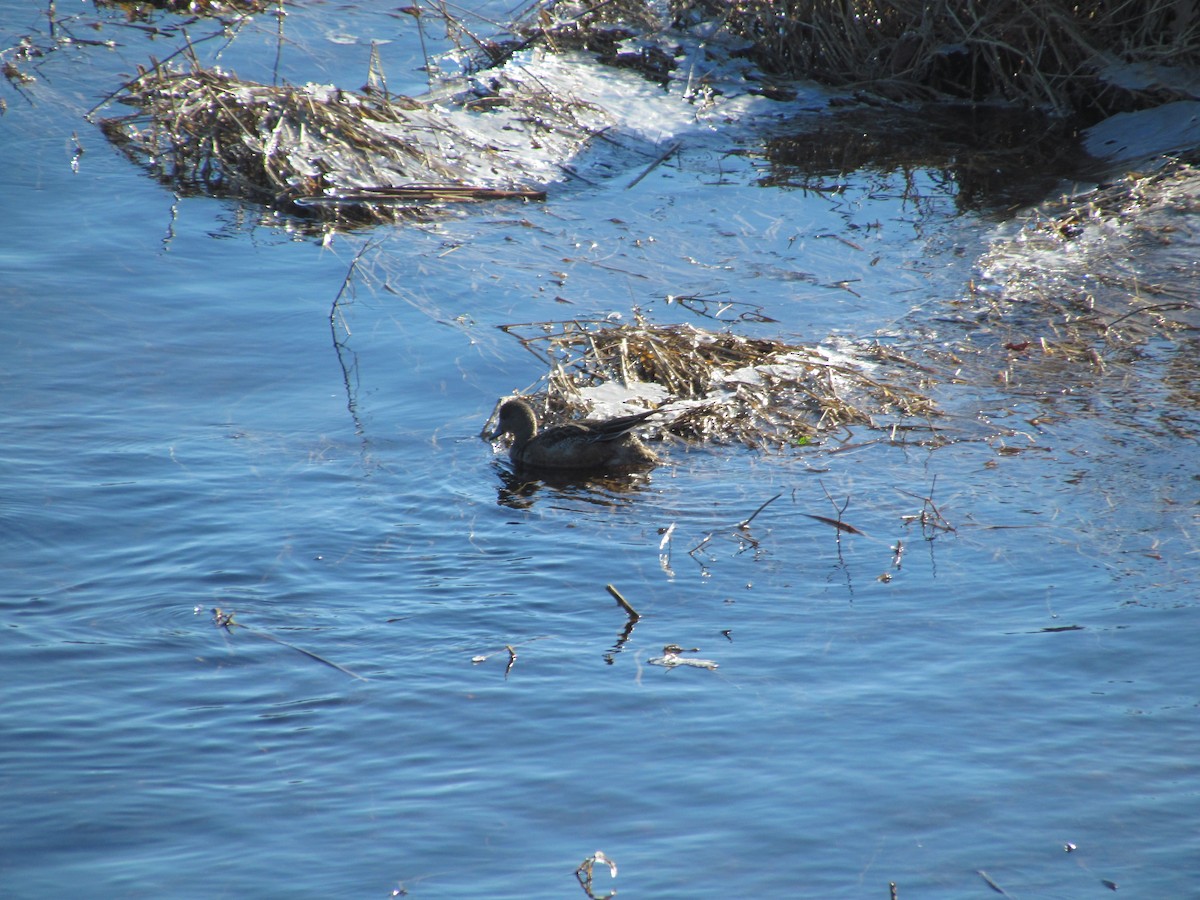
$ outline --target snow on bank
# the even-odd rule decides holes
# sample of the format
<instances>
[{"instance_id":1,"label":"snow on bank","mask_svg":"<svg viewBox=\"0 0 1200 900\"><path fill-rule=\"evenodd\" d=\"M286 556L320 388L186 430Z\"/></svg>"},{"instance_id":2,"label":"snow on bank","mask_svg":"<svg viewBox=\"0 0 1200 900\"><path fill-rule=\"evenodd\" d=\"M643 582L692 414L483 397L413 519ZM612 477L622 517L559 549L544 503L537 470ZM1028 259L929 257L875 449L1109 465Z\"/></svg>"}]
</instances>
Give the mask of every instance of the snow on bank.
<instances>
[{"instance_id":1,"label":"snow on bank","mask_svg":"<svg viewBox=\"0 0 1200 900\"><path fill-rule=\"evenodd\" d=\"M1089 154L1115 166L1140 164L1165 155L1180 154L1200 147L1200 101L1177 101L1149 109L1115 115L1086 130L1084 146Z\"/></svg>"}]
</instances>

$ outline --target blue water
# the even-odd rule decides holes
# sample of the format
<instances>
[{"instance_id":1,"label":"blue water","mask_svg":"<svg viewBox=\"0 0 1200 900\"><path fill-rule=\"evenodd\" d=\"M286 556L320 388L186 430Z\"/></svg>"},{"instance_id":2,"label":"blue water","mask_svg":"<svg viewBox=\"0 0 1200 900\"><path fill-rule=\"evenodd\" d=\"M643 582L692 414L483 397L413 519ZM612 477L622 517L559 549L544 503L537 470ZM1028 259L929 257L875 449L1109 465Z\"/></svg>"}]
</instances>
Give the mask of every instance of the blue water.
<instances>
[{"instance_id":1,"label":"blue water","mask_svg":"<svg viewBox=\"0 0 1200 900\"><path fill-rule=\"evenodd\" d=\"M1200 849L1197 452L1185 429L1160 428L1163 410L1194 426L1196 416L1159 380L1180 349L1165 345L1077 390L1005 390L993 382L943 389L957 442L937 449L885 446L868 430L810 450L775 454L728 446L664 448L665 465L628 485L509 488L507 462L477 437L498 396L534 383L542 367L496 324L622 313L716 327L663 300L668 293L722 292L779 320L738 329L810 342L936 320L942 303L959 297L992 225L956 212L931 179L920 211L868 173L839 201L756 187L752 160L721 160L724 184L710 185L714 150L699 150L638 183L565 190L543 205L486 205L439 222L336 237L328 248L252 206L173 195L136 169L79 116L147 54L166 52L128 32L118 50L67 49L45 62L29 103L9 87L0 128L0 293L5 339L0 361L0 623L0 796L0 894L6 897L514 897L582 897L572 871L598 848L621 867L615 882L601 865L595 887L627 897L859 897L950 898L994 895L981 872L1015 898L1107 896L1106 879L1134 898L1194 897ZM363 80L365 45L320 40L324 30L370 35L384 17L316 4L291 10L287 77ZM411 34L395 35L388 77L420 86L419 52ZM669 642L719 663L716 671L650 665ZM377 240L331 328L329 312L365 239ZM905 524L930 494L953 533ZM842 535L805 514L835 516L831 496L864 536ZM18 34L38 13L4 0L0 17ZM604 586L612 583L643 614L632 630ZM822 235L835 231L868 245L861 255ZM978 414L1034 437L1000 437ZM212 608L232 612L240 628L217 628ZM260 52L274 54L270 23L261 24ZM777 493L744 534L735 525ZM87 150L72 172L73 131ZM228 51L256 58L251 39Z\"/></svg>"}]
</instances>

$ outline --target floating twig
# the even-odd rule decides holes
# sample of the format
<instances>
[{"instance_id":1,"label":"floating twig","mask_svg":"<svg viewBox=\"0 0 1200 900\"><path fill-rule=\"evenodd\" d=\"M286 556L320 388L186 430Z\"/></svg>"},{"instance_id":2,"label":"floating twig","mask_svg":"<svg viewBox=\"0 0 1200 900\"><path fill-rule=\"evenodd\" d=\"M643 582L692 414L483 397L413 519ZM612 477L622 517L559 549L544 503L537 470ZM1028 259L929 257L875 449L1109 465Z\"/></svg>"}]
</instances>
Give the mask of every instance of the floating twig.
<instances>
[{"instance_id":1,"label":"floating twig","mask_svg":"<svg viewBox=\"0 0 1200 900\"><path fill-rule=\"evenodd\" d=\"M509 656L505 671L506 678L513 667L518 656L516 647L551 638L551 635L541 635L517 643L504 645L502 649ZM495 650L490 652L478 654L471 657L471 664L477 665L485 662L501 651Z\"/></svg>"},{"instance_id":2,"label":"floating twig","mask_svg":"<svg viewBox=\"0 0 1200 900\"><path fill-rule=\"evenodd\" d=\"M837 514L836 518L832 518L815 514L802 513L807 517L831 526L838 532L837 539L840 555L840 537L842 532L865 536L864 532L842 520L842 516L849 505L851 499L847 497L840 507L836 503L825 487L822 480L820 483L826 497L834 508Z\"/></svg>"},{"instance_id":3,"label":"floating twig","mask_svg":"<svg viewBox=\"0 0 1200 900\"><path fill-rule=\"evenodd\" d=\"M923 531L930 529L953 533L956 532L955 526L948 522L932 499L938 477L934 475L928 495L923 497L915 493L897 488L903 494L923 501L923 506L920 514L901 516L902 521L907 525L915 521L919 522Z\"/></svg>"},{"instance_id":4,"label":"floating twig","mask_svg":"<svg viewBox=\"0 0 1200 900\"><path fill-rule=\"evenodd\" d=\"M1009 896L1005 890L998 884L983 870L977 870L977 873L992 890L1004 896Z\"/></svg>"},{"instance_id":5,"label":"floating twig","mask_svg":"<svg viewBox=\"0 0 1200 900\"><path fill-rule=\"evenodd\" d=\"M507 679L509 673L515 664L517 658L517 654L514 648L510 645L506 645L505 648L509 655L509 660L505 670L505 679Z\"/></svg>"}]
</instances>

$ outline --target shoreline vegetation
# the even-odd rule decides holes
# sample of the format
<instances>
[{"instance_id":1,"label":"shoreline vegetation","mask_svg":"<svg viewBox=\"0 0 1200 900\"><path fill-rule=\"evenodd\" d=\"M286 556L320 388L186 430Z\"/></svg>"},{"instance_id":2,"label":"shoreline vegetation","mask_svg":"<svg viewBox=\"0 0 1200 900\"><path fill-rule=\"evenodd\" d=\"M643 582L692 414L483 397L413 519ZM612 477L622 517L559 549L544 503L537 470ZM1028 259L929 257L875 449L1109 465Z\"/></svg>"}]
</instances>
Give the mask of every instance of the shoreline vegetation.
<instances>
[{"instance_id":1,"label":"shoreline vegetation","mask_svg":"<svg viewBox=\"0 0 1200 900\"><path fill-rule=\"evenodd\" d=\"M1113 114L1185 98L1186 92L1160 84L1139 89L1124 87L1105 79L1105 69L1117 64L1165 64L1187 68L1200 62L1200 7L1176 0L1152 0L1146 3L1052 0L1001 0L984 4L947 0L856 0L846 4L809 0L734 0L730 4L716 3L709 8L724 9L729 31L752 41L751 57L766 70L845 87L860 87L893 100L930 100L948 97L977 102L1005 102L1095 121Z\"/></svg>"}]
</instances>

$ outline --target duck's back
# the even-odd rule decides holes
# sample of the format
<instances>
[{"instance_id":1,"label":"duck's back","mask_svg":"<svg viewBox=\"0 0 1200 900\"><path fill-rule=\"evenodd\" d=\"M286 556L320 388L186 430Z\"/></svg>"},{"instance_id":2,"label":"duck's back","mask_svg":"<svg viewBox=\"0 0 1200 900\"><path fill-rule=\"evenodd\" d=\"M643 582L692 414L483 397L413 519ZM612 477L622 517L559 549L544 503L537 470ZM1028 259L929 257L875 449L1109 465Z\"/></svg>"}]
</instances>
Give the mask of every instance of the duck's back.
<instances>
[{"instance_id":1,"label":"duck's back","mask_svg":"<svg viewBox=\"0 0 1200 900\"><path fill-rule=\"evenodd\" d=\"M518 453L514 453L514 461L534 467L569 469L622 468L648 466L657 462L657 456L629 431L646 419L647 413L594 423L569 423L553 426L535 435Z\"/></svg>"}]
</instances>

